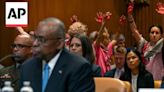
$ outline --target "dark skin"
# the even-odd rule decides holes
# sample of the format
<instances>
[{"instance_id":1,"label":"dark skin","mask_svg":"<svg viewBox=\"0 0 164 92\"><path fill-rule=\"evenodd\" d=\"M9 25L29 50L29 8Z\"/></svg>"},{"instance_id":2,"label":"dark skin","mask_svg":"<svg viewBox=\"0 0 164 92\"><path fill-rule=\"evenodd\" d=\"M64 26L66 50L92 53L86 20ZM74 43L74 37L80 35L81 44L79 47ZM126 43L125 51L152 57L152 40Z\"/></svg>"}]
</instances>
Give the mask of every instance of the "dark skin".
<instances>
[{"instance_id":1,"label":"dark skin","mask_svg":"<svg viewBox=\"0 0 164 92\"><path fill-rule=\"evenodd\" d=\"M25 34L21 35L18 35L15 39L14 41L12 51L13 49L13 54L17 56L12 58L14 59L13 60L19 63L20 63L24 62L28 57L29 59L32 55L32 53L31 49L33 41L32 40L30 36L28 35L23 35Z\"/></svg>"},{"instance_id":2,"label":"dark skin","mask_svg":"<svg viewBox=\"0 0 164 92\"><path fill-rule=\"evenodd\" d=\"M64 46L64 38L60 37L60 35L58 35L58 31L54 30L49 30L49 27L51 26L47 25L42 25L44 26L40 26L39 25L38 30L37 29L34 33L36 36L42 38L40 39L44 39L44 42L40 41L39 39L35 39L34 44L33 42L33 46L36 47L32 50L37 51L35 50L39 48L39 52L37 56L42 57L42 59L43 59L48 62L48 61L54 57Z\"/></svg>"}]
</instances>

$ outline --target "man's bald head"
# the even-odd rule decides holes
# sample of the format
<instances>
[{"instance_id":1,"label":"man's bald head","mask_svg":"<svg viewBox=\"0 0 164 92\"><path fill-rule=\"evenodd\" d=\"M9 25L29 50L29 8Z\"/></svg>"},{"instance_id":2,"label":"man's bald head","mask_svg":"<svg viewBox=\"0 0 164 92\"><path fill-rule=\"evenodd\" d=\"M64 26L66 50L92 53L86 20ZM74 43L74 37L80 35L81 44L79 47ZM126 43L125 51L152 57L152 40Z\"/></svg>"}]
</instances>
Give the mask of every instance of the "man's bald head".
<instances>
[{"instance_id":1,"label":"man's bald head","mask_svg":"<svg viewBox=\"0 0 164 92\"><path fill-rule=\"evenodd\" d=\"M33 41L30 35L22 34L21 34L17 36L16 37L12 46L13 48L13 54L17 57L12 58L15 59L13 60L20 63L24 62L24 61L32 56L32 53L31 49L33 42Z\"/></svg>"},{"instance_id":2,"label":"man's bald head","mask_svg":"<svg viewBox=\"0 0 164 92\"><path fill-rule=\"evenodd\" d=\"M24 44L28 45L32 46L33 42L33 41L30 35L22 34L21 34L17 36L14 41L21 40L25 41L22 43L26 43Z\"/></svg>"}]
</instances>

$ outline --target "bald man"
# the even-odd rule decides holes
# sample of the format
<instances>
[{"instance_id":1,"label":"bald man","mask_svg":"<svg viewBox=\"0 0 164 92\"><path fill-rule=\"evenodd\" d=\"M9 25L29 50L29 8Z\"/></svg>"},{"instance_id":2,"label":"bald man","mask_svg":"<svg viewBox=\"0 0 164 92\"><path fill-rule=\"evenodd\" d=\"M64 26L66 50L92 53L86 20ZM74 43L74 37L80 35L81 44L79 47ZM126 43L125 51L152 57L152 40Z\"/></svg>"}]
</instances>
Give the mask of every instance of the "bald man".
<instances>
[{"instance_id":1,"label":"bald man","mask_svg":"<svg viewBox=\"0 0 164 92\"><path fill-rule=\"evenodd\" d=\"M32 52L31 48L33 43L33 41L30 35L26 34L20 34L22 35L18 35L15 39L12 45L11 45L14 57L13 55L12 60L13 60L15 64L11 66L7 67L4 68L0 70L0 86L1 88L4 84L4 81L11 81L12 83L13 88L14 86L15 92L20 92L18 91L19 77L19 70L22 63L26 60L32 56Z\"/></svg>"},{"instance_id":2,"label":"bald man","mask_svg":"<svg viewBox=\"0 0 164 92\"><path fill-rule=\"evenodd\" d=\"M15 39L13 45L12 43L13 53L15 56L14 58L13 56L13 60L18 63L21 64L27 59L31 57L32 55L32 50L31 49L33 42L30 36L31 35L26 35L22 34L24 35L18 35Z\"/></svg>"}]
</instances>

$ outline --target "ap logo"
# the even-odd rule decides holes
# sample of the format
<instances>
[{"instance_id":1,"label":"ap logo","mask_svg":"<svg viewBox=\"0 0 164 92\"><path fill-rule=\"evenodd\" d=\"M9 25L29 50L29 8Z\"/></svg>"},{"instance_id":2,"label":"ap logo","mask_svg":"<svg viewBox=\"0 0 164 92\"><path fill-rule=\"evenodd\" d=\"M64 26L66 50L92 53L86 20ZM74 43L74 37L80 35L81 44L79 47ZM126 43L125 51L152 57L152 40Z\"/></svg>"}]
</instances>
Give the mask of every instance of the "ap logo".
<instances>
[{"instance_id":1,"label":"ap logo","mask_svg":"<svg viewBox=\"0 0 164 92\"><path fill-rule=\"evenodd\" d=\"M21 26L26 27L28 24L28 3L26 2L6 2L6 9L5 13L6 13L5 17L6 27L12 27Z\"/></svg>"}]
</instances>

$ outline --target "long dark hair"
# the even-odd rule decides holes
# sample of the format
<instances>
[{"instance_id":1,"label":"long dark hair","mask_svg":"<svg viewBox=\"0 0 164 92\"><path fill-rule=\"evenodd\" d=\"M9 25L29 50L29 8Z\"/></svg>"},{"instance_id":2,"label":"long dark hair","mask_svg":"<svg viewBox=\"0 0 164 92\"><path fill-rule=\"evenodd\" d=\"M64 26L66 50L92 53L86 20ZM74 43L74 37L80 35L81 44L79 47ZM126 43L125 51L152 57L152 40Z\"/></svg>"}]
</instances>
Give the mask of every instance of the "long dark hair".
<instances>
[{"instance_id":1,"label":"long dark hair","mask_svg":"<svg viewBox=\"0 0 164 92\"><path fill-rule=\"evenodd\" d=\"M161 25L155 24L157 25L154 25L150 26L148 32L150 33L152 27L156 27L159 28L161 34L163 34L163 29Z\"/></svg>"},{"instance_id":2,"label":"long dark hair","mask_svg":"<svg viewBox=\"0 0 164 92\"><path fill-rule=\"evenodd\" d=\"M78 34L74 35L72 38L71 36L70 42L71 42L73 38L77 38L81 41L82 47L83 54L82 52L82 54L84 58L86 58L92 65L94 63L95 59L92 46L91 42L87 36L82 34Z\"/></svg>"},{"instance_id":3,"label":"long dark hair","mask_svg":"<svg viewBox=\"0 0 164 92\"><path fill-rule=\"evenodd\" d=\"M140 52L136 51L138 50L133 49L129 51L126 53L126 55L125 62L126 60L127 61L127 54L132 51L133 52L138 56L139 60L139 66L138 67L140 75L141 74L145 73L145 65L143 64ZM129 79L129 78L131 75L131 69L128 67L127 62L126 62L125 63L124 67L125 71L123 76L125 77L123 78Z\"/></svg>"}]
</instances>

